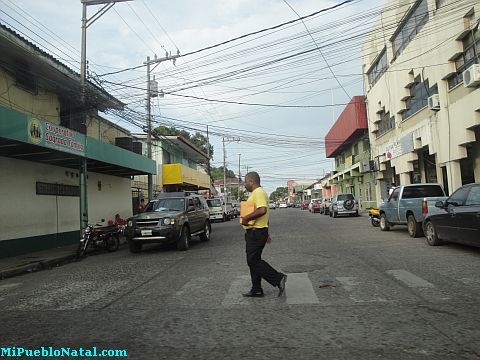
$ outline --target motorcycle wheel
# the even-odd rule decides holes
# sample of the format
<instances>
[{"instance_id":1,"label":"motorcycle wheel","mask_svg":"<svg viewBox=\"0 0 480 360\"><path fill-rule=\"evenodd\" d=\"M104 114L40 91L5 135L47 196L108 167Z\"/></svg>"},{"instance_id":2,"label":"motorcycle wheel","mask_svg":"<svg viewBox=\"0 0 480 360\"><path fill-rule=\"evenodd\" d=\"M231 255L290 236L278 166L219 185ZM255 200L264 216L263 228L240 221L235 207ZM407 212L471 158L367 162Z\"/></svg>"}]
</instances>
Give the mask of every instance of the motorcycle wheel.
<instances>
[{"instance_id":1,"label":"motorcycle wheel","mask_svg":"<svg viewBox=\"0 0 480 360\"><path fill-rule=\"evenodd\" d=\"M84 256L88 247L89 241L87 238L83 243L81 241L77 249L76 256L77 254L77 258L80 258Z\"/></svg>"},{"instance_id":2,"label":"motorcycle wheel","mask_svg":"<svg viewBox=\"0 0 480 360\"><path fill-rule=\"evenodd\" d=\"M369 219L371 220L371 223L373 227L379 227L380 225L380 220L376 218L371 217L373 218Z\"/></svg>"},{"instance_id":3,"label":"motorcycle wheel","mask_svg":"<svg viewBox=\"0 0 480 360\"><path fill-rule=\"evenodd\" d=\"M119 246L119 238L115 236L110 236L110 237L106 239L106 248L108 252L112 252L118 250Z\"/></svg>"}]
</instances>

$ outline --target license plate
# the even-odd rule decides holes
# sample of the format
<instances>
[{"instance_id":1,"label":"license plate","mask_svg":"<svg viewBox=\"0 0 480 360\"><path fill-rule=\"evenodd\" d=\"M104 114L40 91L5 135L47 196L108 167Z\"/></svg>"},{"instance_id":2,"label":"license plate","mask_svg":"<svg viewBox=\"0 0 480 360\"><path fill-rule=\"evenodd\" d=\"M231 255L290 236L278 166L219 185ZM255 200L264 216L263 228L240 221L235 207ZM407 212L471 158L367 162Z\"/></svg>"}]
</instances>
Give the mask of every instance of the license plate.
<instances>
[{"instance_id":1,"label":"license plate","mask_svg":"<svg viewBox=\"0 0 480 360\"><path fill-rule=\"evenodd\" d=\"M141 235L144 236L151 236L152 234L152 230L141 230Z\"/></svg>"}]
</instances>

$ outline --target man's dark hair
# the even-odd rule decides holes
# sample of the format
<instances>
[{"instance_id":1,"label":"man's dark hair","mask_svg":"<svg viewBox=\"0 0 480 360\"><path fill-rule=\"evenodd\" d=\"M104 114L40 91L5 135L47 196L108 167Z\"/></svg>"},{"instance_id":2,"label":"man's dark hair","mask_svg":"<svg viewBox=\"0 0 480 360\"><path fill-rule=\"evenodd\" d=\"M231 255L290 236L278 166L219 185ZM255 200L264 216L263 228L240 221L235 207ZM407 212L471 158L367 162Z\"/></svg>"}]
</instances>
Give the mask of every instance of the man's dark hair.
<instances>
[{"instance_id":1,"label":"man's dark hair","mask_svg":"<svg viewBox=\"0 0 480 360\"><path fill-rule=\"evenodd\" d=\"M245 178L247 178L247 177L253 180L256 184L260 185L260 177L258 173L256 172L250 172L245 175Z\"/></svg>"}]
</instances>

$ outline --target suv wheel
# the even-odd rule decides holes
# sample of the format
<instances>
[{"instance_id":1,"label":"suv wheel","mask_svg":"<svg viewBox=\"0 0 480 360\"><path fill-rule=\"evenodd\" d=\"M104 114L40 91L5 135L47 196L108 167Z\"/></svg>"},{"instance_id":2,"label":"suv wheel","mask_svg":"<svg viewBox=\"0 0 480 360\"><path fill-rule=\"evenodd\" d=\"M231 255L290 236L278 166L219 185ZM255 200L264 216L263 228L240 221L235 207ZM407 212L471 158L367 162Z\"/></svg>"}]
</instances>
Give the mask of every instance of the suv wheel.
<instances>
[{"instance_id":1,"label":"suv wheel","mask_svg":"<svg viewBox=\"0 0 480 360\"><path fill-rule=\"evenodd\" d=\"M425 233L427 244L431 246L437 246L442 244L443 243L438 237L434 226L432 222L428 220L425 224Z\"/></svg>"},{"instance_id":2,"label":"suv wheel","mask_svg":"<svg viewBox=\"0 0 480 360\"><path fill-rule=\"evenodd\" d=\"M422 227L421 223L416 222L415 217L412 215L408 215L407 220L407 225L409 236L413 238L416 238L422 235Z\"/></svg>"},{"instance_id":3,"label":"suv wheel","mask_svg":"<svg viewBox=\"0 0 480 360\"><path fill-rule=\"evenodd\" d=\"M333 217L336 218L338 217L338 212L337 211L333 211Z\"/></svg>"},{"instance_id":4,"label":"suv wheel","mask_svg":"<svg viewBox=\"0 0 480 360\"><path fill-rule=\"evenodd\" d=\"M183 226L182 230L181 231L180 237L177 242L177 249L181 251L185 251L189 249L190 237L190 232L188 226Z\"/></svg>"},{"instance_id":5,"label":"suv wheel","mask_svg":"<svg viewBox=\"0 0 480 360\"><path fill-rule=\"evenodd\" d=\"M380 216L380 229L383 231L389 231L390 229L390 225L387 220L386 217L385 213L381 213Z\"/></svg>"},{"instance_id":6,"label":"suv wheel","mask_svg":"<svg viewBox=\"0 0 480 360\"><path fill-rule=\"evenodd\" d=\"M204 231L200 236L201 241L205 241L205 242L210 240L211 230L211 226L209 222L207 221L204 226Z\"/></svg>"},{"instance_id":7,"label":"suv wheel","mask_svg":"<svg viewBox=\"0 0 480 360\"><path fill-rule=\"evenodd\" d=\"M131 253L136 253L140 252L142 248L142 244L141 243L130 240L128 240L129 249Z\"/></svg>"}]
</instances>

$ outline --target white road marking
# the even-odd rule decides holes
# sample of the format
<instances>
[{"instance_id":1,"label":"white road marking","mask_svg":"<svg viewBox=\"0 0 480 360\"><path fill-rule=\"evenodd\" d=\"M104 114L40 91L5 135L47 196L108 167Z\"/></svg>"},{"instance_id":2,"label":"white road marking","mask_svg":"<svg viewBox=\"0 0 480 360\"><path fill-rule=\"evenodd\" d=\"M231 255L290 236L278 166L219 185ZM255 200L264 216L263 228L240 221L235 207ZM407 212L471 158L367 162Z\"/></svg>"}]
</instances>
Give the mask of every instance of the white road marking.
<instances>
[{"instance_id":1,"label":"white road marking","mask_svg":"<svg viewBox=\"0 0 480 360\"><path fill-rule=\"evenodd\" d=\"M237 276L232 282L228 291L228 292L222 302L222 306L226 308L230 308L234 306L241 305L247 305L248 303L242 295L246 291L251 288L251 283L250 276L245 275L243 276Z\"/></svg>"},{"instance_id":2,"label":"white road marking","mask_svg":"<svg viewBox=\"0 0 480 360\"><path fill-rule=\"evenodd\" d=\"M405 270L401 269L399 270L389 270L385 272L390 275L391 275L408 286L408 287L415 288L434 288L435 286L431 283Z\"/></svg>"},{"instance_id":3,"label":"white road marking","mask_svg":"<svg viewBox=\"0 0 480 360\"><path fill-rule=\"evenodd\" d=\"M286 297L286 302L291 305L304 304L318 304L319 300L314 290L311 282L309 278L307 273L291 273L293 274L288 274L285 293Z\"/></svg>"}]
</instances>

